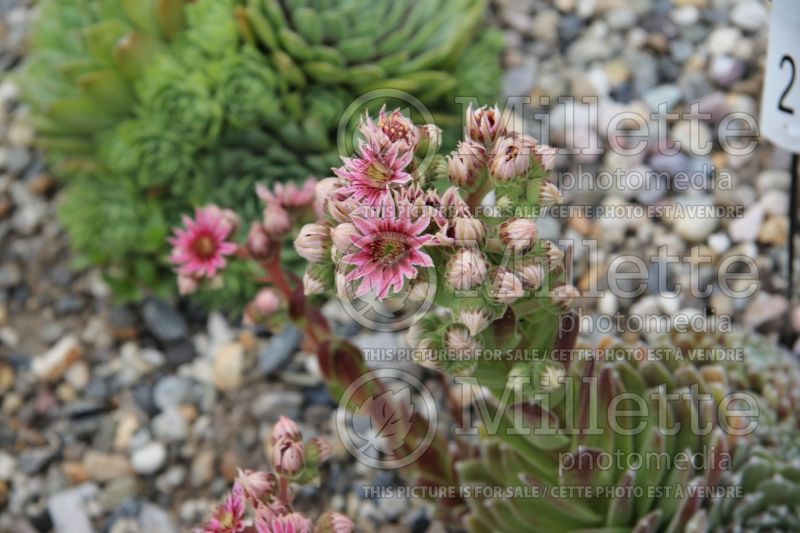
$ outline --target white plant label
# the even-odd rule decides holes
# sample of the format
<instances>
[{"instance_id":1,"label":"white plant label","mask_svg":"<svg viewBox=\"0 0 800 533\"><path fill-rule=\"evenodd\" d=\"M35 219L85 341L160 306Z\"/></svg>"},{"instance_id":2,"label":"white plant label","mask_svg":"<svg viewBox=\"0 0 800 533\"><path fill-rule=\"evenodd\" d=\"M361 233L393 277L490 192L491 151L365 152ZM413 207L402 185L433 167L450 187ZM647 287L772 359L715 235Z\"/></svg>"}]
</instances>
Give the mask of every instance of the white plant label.
<instances>
[{"instance_id":1,"label":"white plant label","mask_svg":"<svg viewBox=\"0 0 800 533\"><path fill-rule=\"evenodd\" d=\"M772 11L769 32L769 41L764 89L761 110L761 132L775 144L791 152L800 152L800 0L773 0Z\"/></svg>"}]
</instances>

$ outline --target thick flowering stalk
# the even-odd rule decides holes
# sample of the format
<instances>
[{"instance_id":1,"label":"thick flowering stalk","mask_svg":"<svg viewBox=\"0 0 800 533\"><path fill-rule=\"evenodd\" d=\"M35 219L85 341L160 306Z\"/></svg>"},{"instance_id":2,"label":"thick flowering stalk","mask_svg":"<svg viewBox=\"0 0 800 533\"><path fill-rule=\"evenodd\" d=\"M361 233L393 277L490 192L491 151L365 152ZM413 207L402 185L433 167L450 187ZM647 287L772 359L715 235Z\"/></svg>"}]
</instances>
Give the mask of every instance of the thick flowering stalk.
<instances>
[{"instance_id":1,"label":"thick flowering stalk","mask_svg":"<svg viewBox=\"0 0 800 533\"><path fill-rule=\"evenodd\" d=\"M319 465L328 457L318 453L311 454L307 457L301 454L292 458L292 473L287 475L284 453L273 454L272 472L253 471L240 469L231 491L213 513L209 521L198 533L310 533L314 532L337 533L351 533L354 529L353 522L345 516L337 513L327 513L321 516L315 527L311 520L294 511L292 504L295 492L291 486L292 483L303 484L314 481L318 476ZM281 416L272 431L271 445L276 449L303 447L302 434L293 420ZM331 446L323 439L315 437L306 441L305 445L312 449Z\"/></svg>"}]
</instances>

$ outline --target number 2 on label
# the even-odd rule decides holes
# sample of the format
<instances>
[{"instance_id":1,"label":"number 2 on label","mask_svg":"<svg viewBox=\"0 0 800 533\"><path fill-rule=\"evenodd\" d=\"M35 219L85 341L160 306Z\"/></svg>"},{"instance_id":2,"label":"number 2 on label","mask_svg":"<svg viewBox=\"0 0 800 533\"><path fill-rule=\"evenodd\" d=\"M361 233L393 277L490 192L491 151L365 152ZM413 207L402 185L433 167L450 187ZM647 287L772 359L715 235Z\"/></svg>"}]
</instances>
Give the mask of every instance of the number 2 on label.
<instances>
[{"instance_id":1,"label":"number 2 on label","mask_svg":"<svg viewBox=\"0 0 800 533\"><path fill-rule=\"evenodd\" d=\"M783 69L784 63L788 63L790 67L791 72L788 84L784 90L778 103L778 110L794 115L794 109L785 105L784 101L793 86L796 72L796 69L794 60L790 55L785 55L781 58L780 65L781 69Z\"/></svg>"}]
</instances>

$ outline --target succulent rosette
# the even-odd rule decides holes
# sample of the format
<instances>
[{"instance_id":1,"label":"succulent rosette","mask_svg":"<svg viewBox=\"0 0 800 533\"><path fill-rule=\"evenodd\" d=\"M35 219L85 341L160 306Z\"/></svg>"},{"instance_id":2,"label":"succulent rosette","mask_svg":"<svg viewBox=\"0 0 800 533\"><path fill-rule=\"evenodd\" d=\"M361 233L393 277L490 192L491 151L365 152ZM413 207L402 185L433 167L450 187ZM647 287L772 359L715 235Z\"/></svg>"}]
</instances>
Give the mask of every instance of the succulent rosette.
<instances>
[{"instance_id":1,"label":"succulent rosette","mask_svg":"<svg viewBox=\"0 0 800 533\"><path fill-rule=\"evenodd\" d=\"M36 121L39 145L46 149L55 172L68 180L67 193L77 203L96 194L92 189L108 181L133 190L124 202L106 193L109 204L85 217L76 209L64 209L62 218L78 251L85 253L88 260L106 267L116 292L135 297L141 287L165 289L166 249L141 236L139 224L131 223L143 209L158 213L148 219L151 234L165 235L180 213L211 202L235 210L250 219L259 207L250 197L253 184L260 181L294 181L327 172L337 161L337 132L345 110L357 98L376 89L381 93L364 105L375 113L391 92L411 95L445 123L455 123L456 93L494 99L498 91L500 34L490 31L478 32L487 7L487 0L357 0L353 2L214 0L46 0L38 4L40 15L32 32L31 49L21 80ZM115 245L106 249L91 244L98 234L109 235L114 225ZM216 301L219 307L233 300L230 296Z\"/></svg>"}]
</instances>

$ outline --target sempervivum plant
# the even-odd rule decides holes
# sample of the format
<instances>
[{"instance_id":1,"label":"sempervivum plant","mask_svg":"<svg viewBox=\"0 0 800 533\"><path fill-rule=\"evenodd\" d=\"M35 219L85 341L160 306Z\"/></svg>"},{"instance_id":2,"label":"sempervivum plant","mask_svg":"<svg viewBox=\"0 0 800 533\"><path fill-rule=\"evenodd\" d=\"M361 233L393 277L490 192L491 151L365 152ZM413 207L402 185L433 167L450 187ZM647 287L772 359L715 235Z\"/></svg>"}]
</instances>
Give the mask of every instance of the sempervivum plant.
<instances>
[{"instance_id":1,"label":"sempervivum plant","mask_svg":"<svg viewBox=\"0 0 800 533\"><path fill-rule=\"evenodd\" d=\"M108 266L115 288L134 297L137 286L155 286L166 279L164 237L180 212L211 201L252 218L260 207L251 194L254 181L295 180L326 172L337 160L335 135L344 111L357 97L376 89L398 89L414 95L443 125L455 117L455 95L489 98L497 91L499 35L479 31L487 0L170 0L44 0L32 38L32 50L22 79L27 99L33 105L41 146L47 149L58 174L69 179L62 215L76 248L92 262ZM382 92L362 105L380 108Z\"/></svg>"}]
</instances>

